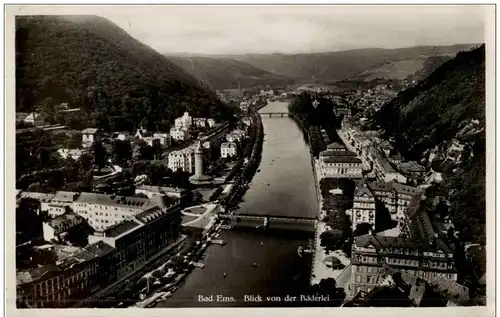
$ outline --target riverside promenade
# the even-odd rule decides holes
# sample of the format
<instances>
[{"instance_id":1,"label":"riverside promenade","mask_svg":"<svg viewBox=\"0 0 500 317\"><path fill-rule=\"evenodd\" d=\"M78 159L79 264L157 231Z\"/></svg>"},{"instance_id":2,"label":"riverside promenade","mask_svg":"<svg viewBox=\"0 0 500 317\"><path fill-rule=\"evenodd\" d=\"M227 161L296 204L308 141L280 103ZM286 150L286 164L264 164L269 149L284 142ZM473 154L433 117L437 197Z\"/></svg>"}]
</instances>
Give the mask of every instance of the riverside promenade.
<instances>
[{"instance_id":1,"label":"riverside promenade","mask_svg":"<svg viewBox=\"0 0 500 317\"><path fill-rule=\"evenodd\" d=\"M318 175L321 175L318 160L311 156L313 167L313 172L316 184L316 190L318 198L319 209L318 214L318 220L316 223L316 227L314 239L311 277L310 282L311 285L319 283L322 279L331 278L336 279L338 287L343 287L349 279L350 273L350 259L343 251L337 250L327 255L324 248L321 245L320 235L329 229L328 225L321 220L327 215L327 212L323 210L323 198L321 192L320 184L321 178L318 178ZM326 257L336 257L346 268L336 270L328 267L325 262Z\"/></svg>"}]
</instances>

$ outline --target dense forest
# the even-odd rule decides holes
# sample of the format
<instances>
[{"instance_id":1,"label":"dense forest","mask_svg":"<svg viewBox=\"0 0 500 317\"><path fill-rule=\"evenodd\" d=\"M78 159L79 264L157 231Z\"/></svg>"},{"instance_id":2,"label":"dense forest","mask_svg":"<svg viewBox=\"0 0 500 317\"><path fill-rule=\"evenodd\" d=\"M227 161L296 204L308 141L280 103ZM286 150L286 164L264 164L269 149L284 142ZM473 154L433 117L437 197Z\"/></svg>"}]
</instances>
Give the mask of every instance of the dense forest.
<instances>
[{"instance_id":1,"label":"dense forest","mask_svg":"<svg viewBox=\"0 0 500 317\"><path fill-rule=\"evenodd\" d=\"M152 49L136 40L114 24L103 18L92 16L23 16L16 19L16 110L29 112L36 106L51 107L59 103L69 103L71 107L80 107L83 111L80 121L87 122L89 126L94 126L107 130L132 130L141 124L151 130L166 130L173 119L187 110L194 116L209 116L222 120L229 118L232 114L232 109L219 101L214 93L205 88L200 82L163 56Z\"/></svg>"},{"instance_id":2,"label":"dense forest","mask_svg":"<svg viewBox=\"0 0 500 317\"><path fill-rule=\"evenodd\" d=\"M240 79L241 88L261 86L279 86L293 83L292 80L258 68L245 62L229 58L221 58L194 56L167 56L167 58L181 67L187 72L192 74L201 80L213 89L233 89L238 88L238 76Z\"/></svg>"},{"instance_id":3,"label":"dense forest","mask_svg":"<svg viewBox=\"0 0 500 317\"><path fill-rule=\"evenodd\" d=\"M406 159L419 160L430 150L436 148L443 152L443 145L456 138L462 128L473 120L477 120L479 126L476 132L459 141L468 145L459 165L447 170L442 170L445 174L442 190L447 195L452 205L453 219L461 232L463 241L485 241L485 159L486 155L485 142L485 45L473 50L458 53L454 59L447 61L426 78L413 87L399 93L397 97L383 107L375 114L373 124L383 128L387 136L395 136L397 147ZM435 170L440 167L434 164Z\"/></svg>"}]
</instances>

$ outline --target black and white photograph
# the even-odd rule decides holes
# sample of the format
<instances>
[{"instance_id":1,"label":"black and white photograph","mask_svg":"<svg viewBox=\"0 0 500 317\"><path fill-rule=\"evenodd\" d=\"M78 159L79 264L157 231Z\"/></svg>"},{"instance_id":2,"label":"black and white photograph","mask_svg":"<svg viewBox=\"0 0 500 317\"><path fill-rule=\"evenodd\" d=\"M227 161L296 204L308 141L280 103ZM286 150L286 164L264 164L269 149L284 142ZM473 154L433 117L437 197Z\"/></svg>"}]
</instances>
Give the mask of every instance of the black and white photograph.
<instances>
[{"instance_id":1,"label":"black and white photograph","mask_svg":"<svg viewBox=\"0 0 500 317\"><path fill-rule=\"evenodd\" d=\"M495 108L495 5L383 5L117 5L6 5L6 73L6 130L10 159L6 159L6 216L7 306L14 310L38 314L52 308L64 315L67 309L200 308L409 308L478 309L476 316L494 315L495 264Z\"/></svg>"}]
</instances>

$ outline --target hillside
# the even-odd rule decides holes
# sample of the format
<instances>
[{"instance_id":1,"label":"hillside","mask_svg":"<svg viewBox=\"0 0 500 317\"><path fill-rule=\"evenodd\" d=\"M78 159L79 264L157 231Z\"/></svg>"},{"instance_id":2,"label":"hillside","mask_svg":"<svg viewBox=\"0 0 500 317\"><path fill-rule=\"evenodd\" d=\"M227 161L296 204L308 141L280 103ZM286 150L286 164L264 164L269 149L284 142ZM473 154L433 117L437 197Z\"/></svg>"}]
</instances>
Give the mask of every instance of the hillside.
<instances>
[{"instance_id":1,"label":"hillside","mask_svg":"<svg viewBox=\"0 0 500 317\"><path fill-rule=\"evenodd\" d=\"M425 79L419 82L416 86L400 92L397 97L383 107L374 116L374 124L383 128L388 136L395 136L398 149L405 158L412 160L419 160L430 165L437 171L443 173L444 179L441 188L451 202L455 223L462 232L462 239L466 241L484 241L485 205L485 73L485 45L471 51L458 53L455 58L444 63Z\"/></svg>"},{"instance_id":2,"label":"hillside","mask_svg":"<svg viewBox=\"0 0 500 317\"><path fill-rule=\"evenodd\" d=\"M441 46L424 46L396 49L380 49L376 48L366 49L361 49L323 53L301 54L253 54L228 56L228 57L246 62L256 67L285 77L304 81L309 80L321 80L327 82L332 82L346 79L356 75L370 68L386 62L406 60L413 60L431 56L455 54L460 51L468 49L474 46L473 44L463 44L465 45Z\"/></svg>"},{"instance_id":3,"label":"hillside","mask_svg":"<svg viewBox=\"0 0 500 317\"><path fill-rule=\"evenodd\" d=\"M240 75L241 88L260 86L273 86L293 83L291 80L267 71L260 69L245 62L229 58L221 58L194 56L166 56L177 65L201 80L213 89L233 89L238 88L238 75Z\"/></svg>"},{"instance_id":4,"label":"hillside","mask_svg":"<svg viewBox=\"0 0 500 317\"><path fill-rule=\"evenodd\" d=\"M423 56L412 59L395 60L383 62L379 64L369 68L362 72L347 79L351 81L371 81L376 79L401 80L407 79L410 80L420 80L426 77L442 64L454 56L442 55L444 56L431 56L433 57Z\"/></svg>"},{"instance_id":5,"label":"hillside","mask_svg":"<svg viewBox=\"0 0 500 317\"><path fill-rule=\"evenodd\" d=\"M106 19L94 16L22 16L16 18L16 111L29 111L38 104L48 108L51 104L64 102L83 108L82 120L88 120L88 124L106 129L131 130L141 122L153 129L159 127L166 128L171 121L187 109L195 115L209 115L222 119L231 116L231 110L220 103L214 93L202 87L198 79L189 74L157 52L133 38L127 33Z\"/></svg>"}]
</instances>

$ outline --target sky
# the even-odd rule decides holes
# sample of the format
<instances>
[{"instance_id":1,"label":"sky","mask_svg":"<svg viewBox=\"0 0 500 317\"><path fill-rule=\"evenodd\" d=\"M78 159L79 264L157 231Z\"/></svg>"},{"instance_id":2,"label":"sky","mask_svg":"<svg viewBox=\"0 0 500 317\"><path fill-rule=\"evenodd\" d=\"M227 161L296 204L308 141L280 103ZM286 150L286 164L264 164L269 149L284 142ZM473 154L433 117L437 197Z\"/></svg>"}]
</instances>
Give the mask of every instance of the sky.
<instances>
[{"instance_id":1,"label":"sky","mask_svg":"<svg viewBox=\"0 0 500 317\"><path fill-rule=\"evenodd\" d=\"M485 42L485 7L478 6L442 5L427 6L423 5L348 6L344 5L310 6L273 6L269 5L253 6L91 6L48 8L49 14L92 14L104 17L115 23L134 37L162 53L231 54L258 53L305 53L335 51L362 48L395 48L422 45L447 45Z\"/></svg>"}]
</instances>

